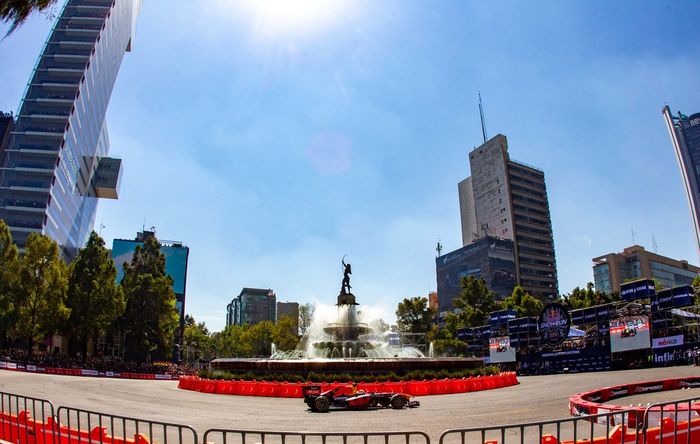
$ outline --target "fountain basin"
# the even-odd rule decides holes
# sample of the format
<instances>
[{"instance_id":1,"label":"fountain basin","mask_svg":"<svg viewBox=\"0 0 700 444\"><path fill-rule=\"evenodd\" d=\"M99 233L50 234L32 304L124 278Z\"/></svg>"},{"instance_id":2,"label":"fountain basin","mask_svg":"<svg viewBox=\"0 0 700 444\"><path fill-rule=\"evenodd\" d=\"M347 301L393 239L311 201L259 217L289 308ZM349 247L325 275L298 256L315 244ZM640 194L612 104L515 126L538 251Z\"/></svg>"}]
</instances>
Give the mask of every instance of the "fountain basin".
<instances>
[{"instance_id":1,"label":"fountain basin","mask_svg":"<svg viewBox=\"0 0 700 444\"><path fill-rule=\"evenodd\" d=\"M215 372L266 374L281 374L285 373L305 376L311 373L321 374L384 375L393 373L399 375L414 371L461 371L483 367L483 361L478 358L381 358L319 359L292 359L284 360L278 359L238 358L221 358L211 361L210 369Z\"/></svg>"}]
</instances>

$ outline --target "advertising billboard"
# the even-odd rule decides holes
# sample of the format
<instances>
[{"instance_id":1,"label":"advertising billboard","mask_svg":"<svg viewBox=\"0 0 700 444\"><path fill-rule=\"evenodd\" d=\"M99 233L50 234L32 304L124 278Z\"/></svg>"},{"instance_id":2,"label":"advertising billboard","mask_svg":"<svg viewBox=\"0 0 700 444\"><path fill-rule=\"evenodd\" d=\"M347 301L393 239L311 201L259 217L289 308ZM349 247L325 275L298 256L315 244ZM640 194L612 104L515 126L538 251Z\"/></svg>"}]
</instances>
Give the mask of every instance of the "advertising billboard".
<instances>
[{"instance_id":1,"label":"advertising billboard","mask_svg":"<svg viewBox=\"0 0 700 444\"><path fill-rule=\"evenodd\" d=\"M491 363L497 363L516 362L516 350L511 347L509 336L493 338L489 339L489 355Z\"/></svg>"},{"instance_id":2,"label":"advertising billboard","mask_svg":"<svg viewBox=\"0 0 700 444\"><path fill-rule=\"evenodd\" d=\"M648 316L631 316L624 317L610 321L610 336L611 352L615 353L633 350L644 349L649 349L651 345L649 322Z\"/></svg>"},{"instance_id":3,"label":"advertising billboard","mask_svg":"<svg viewBox=\"0 0 700 444\"><path fill-rule=\"evenodd\" d=\"M557 345L562 343L568 336L571 325L571 318L566 307L558 303L551 303L544 307L538 319L538 330L542 341L549 345Z\"/></svg>"},{"instance_id":4,"label":"advertising billboard","mask_svg":"<svg viewBox=\"0 0 700 444\"><path fill-rule=\"evenodd\" d=\"M685 307L693 304L694 294L693 286L688 285L684 285L660 291L653 297L651 299L651 303L652 311L664 310L675 307Z\"/></svg>"},{"instance_id":5,"label":"advertising billboard","mask_svg":"<svg viewBox=\"0 0 700 444\"><path fill-rule=\"evenodd\" d=\"M504 310L496 311L490 313L490 325L499 325L508 324L509 321L516 319L516 311L511 309Z\"/></svg>"},{"instance_id":6,"label":"advertising billboard","mask_svg":"<svg viewBox=\"0 0 700 444\"><path fill-rule=\"evenodd\" d=\"M655 338L652 341L652 348L655 349L671 347L679 346L683 345L684 341L684 335L675 335L673 336L669 336L665 337Z\"/></svg>"},{"instance_id":7,"label":"advertising billboard","mask_svg":"<svg viewBox=\"0 0 700 444\"><path fill-rule=\"evenodd\" d=\"M620 294L622 300L624 301L653 298L656 295L655 284L653 280L647 279L639 280L622 284Z\"/></svg>"}]
</instances>

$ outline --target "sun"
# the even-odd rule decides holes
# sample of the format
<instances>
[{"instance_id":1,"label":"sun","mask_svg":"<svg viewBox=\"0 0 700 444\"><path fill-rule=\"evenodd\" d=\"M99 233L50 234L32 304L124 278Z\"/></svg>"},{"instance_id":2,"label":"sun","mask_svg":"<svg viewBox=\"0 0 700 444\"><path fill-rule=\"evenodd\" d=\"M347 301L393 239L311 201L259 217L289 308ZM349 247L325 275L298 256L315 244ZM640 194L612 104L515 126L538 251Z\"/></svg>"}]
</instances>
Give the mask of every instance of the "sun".
<instances>
[{"instance_id":1,"label":"sun","mask_svg":"<svg viewBox=\"0 0 700 444\"><path fill-rule=\"evenodd\" d=\"M264 34L276 34L290 32L297 32L307 34L316 32L331 24L348 12L350 1L346 0L246 0L235 3L248 12L255 22L257 30Z\"/></svg>"}]
</instances>

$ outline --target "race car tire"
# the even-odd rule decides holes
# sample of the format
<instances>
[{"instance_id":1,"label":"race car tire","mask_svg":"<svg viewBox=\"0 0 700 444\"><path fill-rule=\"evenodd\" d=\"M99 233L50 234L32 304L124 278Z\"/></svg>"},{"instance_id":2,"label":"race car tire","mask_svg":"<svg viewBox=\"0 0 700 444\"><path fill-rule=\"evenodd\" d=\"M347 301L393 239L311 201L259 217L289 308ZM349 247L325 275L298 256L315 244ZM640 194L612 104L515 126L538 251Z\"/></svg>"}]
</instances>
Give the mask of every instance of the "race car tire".
<instances>
[{"instance_id":1,"label":"race car tire","mask_svg":"<svg viewBox=\"0 0 700 444\"><path fill-rule=\"evenodd\" d=\"M391 402L391 407L394 409L400 409L404 408L406 404L406 399L402 396L400 395L396 395L392 397Z\"/></svg>"},{"instance_id":2,"label":"race car tire","mask_svg":"<svg viewBox=\"0 0 700 444\"><path fill-rule=\"evenodd\" d=\"M323 413L328 411L330 407L330 402L328 398L324 396L318 396L314 401L315 412L316 411L321 412Z\"/></svg>"}]
</instances>

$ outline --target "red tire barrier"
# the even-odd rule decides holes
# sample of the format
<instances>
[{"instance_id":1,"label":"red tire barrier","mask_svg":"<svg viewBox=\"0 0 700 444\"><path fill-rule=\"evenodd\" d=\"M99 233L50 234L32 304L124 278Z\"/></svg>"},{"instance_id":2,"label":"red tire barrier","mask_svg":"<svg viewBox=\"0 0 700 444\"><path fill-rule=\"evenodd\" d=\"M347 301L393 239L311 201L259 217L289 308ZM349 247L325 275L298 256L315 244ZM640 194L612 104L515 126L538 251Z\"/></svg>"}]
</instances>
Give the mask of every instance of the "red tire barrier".
<instances>
[{"instance_id":1,"label":"red tire barrier","mask_svg":"<svg viewBox=\"0 0 700 444\"><path fill-rule=\"evenodd\" d=\"M359 383L356 388L369 392L380 392L405 393L415 396L423 396L441 394L463 393L505 387L518 384L514 371L490 376L449 379L441 379L418 381ZM253 381L229 381L201 379L195 376L182 376L179 381L178 388L206 393L247 396L302 398L302 387L312 383L308 382L300 383ZM315 383L321 386L323 392L348 383L332 382Z\"/></svg>"}]
</instances>

